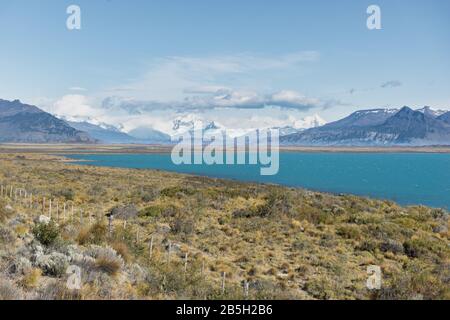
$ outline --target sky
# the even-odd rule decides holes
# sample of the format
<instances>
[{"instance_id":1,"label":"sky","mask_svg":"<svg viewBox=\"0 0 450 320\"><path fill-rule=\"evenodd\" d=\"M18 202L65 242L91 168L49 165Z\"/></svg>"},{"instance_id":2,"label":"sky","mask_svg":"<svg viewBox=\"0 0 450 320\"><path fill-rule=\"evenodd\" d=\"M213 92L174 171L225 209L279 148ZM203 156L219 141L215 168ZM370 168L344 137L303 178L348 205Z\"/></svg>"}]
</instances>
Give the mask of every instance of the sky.
<instances>
[{"instance_id":1,"label":"sky","mask_svg":"<svg viewBox=\"0 0 450 320\"><path fill-rule=\"evenodd\" d=\"M334 121L360 109L409 106L417 108L427 105L437 109L450 109L450 0L400 0L392 1L371 0L312 1L290 0L221 0L132 0L0 0L0 98L35 104L47 111L75 120L89 119L113 124L127 131L144 125L169 133L174 119L193 119L212 120L226 127L235 129L286 125L301 126L303 117L318 115L327 121ZM381 30L368 30L366 23L368 6L374 4L381 8ZM81 30L70 30L66 27L67 9L72 4L81 8Z\"/></svg>"}]
</instances>

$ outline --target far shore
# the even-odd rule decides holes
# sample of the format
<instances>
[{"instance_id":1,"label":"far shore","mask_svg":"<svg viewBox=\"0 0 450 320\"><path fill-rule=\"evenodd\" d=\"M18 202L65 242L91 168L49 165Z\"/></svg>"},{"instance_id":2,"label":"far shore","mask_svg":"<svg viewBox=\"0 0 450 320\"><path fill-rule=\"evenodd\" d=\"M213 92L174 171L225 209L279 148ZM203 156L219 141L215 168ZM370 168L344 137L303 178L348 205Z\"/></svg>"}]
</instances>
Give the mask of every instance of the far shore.
<instances>
[{"instance_id":1,"label":"far shore","mask_svg":"<svg viewBox=\"0 0 450 320\"><path fill-rule=\"evenodd\" d=\"M170 153L173 146L161 145L143 145L121 144L112 144L108 145L98 144L0 144L0 153L6 154L11 153L48 153L71 154L153 154ZM396 146L394 147L342 147L332 146L328 147L292 146L281 146L279 151L284 152L324 153L416 153L450 153L450 146L405 147Z\"/></svg>"}]
</instances>

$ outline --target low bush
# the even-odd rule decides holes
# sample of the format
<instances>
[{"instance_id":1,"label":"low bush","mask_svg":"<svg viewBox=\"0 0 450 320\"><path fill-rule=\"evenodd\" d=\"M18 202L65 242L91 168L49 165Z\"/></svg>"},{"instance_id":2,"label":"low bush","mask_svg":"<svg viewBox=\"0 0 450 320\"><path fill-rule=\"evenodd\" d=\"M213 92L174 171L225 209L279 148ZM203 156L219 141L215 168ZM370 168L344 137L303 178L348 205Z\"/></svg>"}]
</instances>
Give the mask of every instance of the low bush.
<instances>
[{"instance_id":1,"label":"low bush","mask_svg":"<svg viewBox=\"0 0 450 320\"><path fill-rule=\"evenodd\" d=\"M33 227L32 232L36 239L42 244L46 246L50 246L54 244L60 236L60 232L58 226L52 221L49 223L40 223L36 224L34 228Z\"/></svg>"},{"instance_id":2,"label":"low bush","mask_svg":"<svg viewBox=\"0 0 450 320\"><path fill-rule=\"evenodd\" d=\"M9 280L4 279L0 277L0 300L21 300L22 298L22 294L20 290Z\"/></svg>"},{"instance_id":3,"label":"low bush","mask_svg":"<svg viewBox=\"0 0 450 320\"><path fill-rule=\"evenodd\" d=\"M0 225L0 243L10 244L15 240L16 236L13 231L8 228L5 227Z\"/></svg>"},{"instance_id":4,"label":"low bush","mask_svg":"<svg viewBox=\"0 0 450 320\"><path fill-rule=\"evenodd\" d=\"M139 216L144 217L160 217L163 213L165 209L164 207L156 205L152 206L150 206L145 208L139 212Z\"/></svg>"},{"instance_id":5,"label":"low bush","mask_svg":"<svg viewBox=\"0 0 450 320\"><path fill-rule=\"evenodd\" d=\"M164 189L160 192L161 196L169 197L173 198L174 197L184 196L183 195L191 196L195 194L195 190L193 189L182 187L177 186L175 187L169 187Z\"/></svg>"},{"instance_id":6,"label":"low bush","mask_svg":"<svg viewBox=\"0 0 450 320\"><path fill-rule=\"evenodd\" d=\"M130 262L132 258L129 248L127 244L123 242L114 242L111 246L122 258L126 263Z\"/></svg>"},{"instance_id":7,"label":"low bush","mask_svg":"<svg viewBox=\"0 0 450 320\"><path fill-rule=\"evenodd\" d=\"M343 238L348 239L358 240L361 239L361 232L358 226L350 225L343 225L338 227L336 233Z\"/></svg>"},{"instance_id":8,"label":"low bush","mask_svg":"<svg viewBox=\"0 0 450 320\"><path fill-rule=\"evenodd\" d=\"M81 229L77 237L77 241L80 245L93 244L101 244L107 240L108 232L108 226L104 223L100 222L96 222L96 223L89 227Z\"/></svg>"},{"instance_id":9,"label":"low bush","mask_svg":"<svg viewBox=\"0 0 450 320\"><path fill-rule=\"evenodd\" d=\"M194 233L196 228L194 219L192 217L185 215L179 215L179 216L175 218L173 222L171 224L171 229L173 233L178 234L183 234L186 236L190 235Z\"/></svg>"},{"instance_id":10,"label":"low bush","mask_svg":"<svg viewBox=\"0 0 450 320\"><path fill-rule=\"evenodd\" d=\"M25 274L21 281L21 283L24 287L29 288L36 288L38 285L42 275L42 271L41 270L37 268L34 268L29 271L29 272Z\"/></svg>"},{"instance_id":11,"label":"low bush","mask_svg":"<svg viewBox=\"0 0 450 320\"><path fill-rule=\"evenodd\" d=\"M117 274L120 270L123 264L123 262L121 258L116 255L114 251L107 251L105 250L100 252L96 258L95 263L96 267L103 272L113 275Z\"/></svg>"}]
</instances>

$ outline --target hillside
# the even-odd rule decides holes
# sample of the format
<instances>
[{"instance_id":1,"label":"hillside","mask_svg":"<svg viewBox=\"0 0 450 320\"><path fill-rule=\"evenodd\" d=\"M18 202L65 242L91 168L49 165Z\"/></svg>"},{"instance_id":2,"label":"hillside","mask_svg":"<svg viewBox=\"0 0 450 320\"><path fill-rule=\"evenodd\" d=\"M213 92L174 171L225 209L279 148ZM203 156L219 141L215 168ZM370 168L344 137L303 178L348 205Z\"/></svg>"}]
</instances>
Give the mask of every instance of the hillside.
<instances>
[{"instance_id":1,"label":"hillside","mask_svg":"<svg viewBox=\"0 0 450 320\"><path fill-rule=\"evenodd\" d=\"M281 138L281 143L285 145L328 146L419 146L442 145L450 145L450 126L446 121L445 114L442 115L442 111L434 112L429 108L414 110L408 107L404 107L400 110L394 109L378 109L358 111L343 119L317 128L313 128L300 133L289 135Z\"/></svg>"},{"instance_id":2,"label":"hillside","mask_svg":"<svg viewBox=\"0 0 450 320\"><path fill-rule=\"evenodd\" d=\"M246 299L245 282L251 299L450 299L450 264L449 217L446 211L422 207L401 207L392 202L375 200L347 195L335 195L274 186L242 183L146 170L134 170L90 167L65 164L59 157L35 154L4 154L0 160L0 183L3 187L0 199L0 298L55 299ZM384 284L380 290L370 291L366 288L367 268L371 265L381 266ZM82 283L80 291L71 291L66 288L68 264L80 267ZM40 214L49 215L49 199L52 199L52 223L38 222ZM113 226L110 234L105 213L114 213ZM26 191L10 192L9 186L24 187ZM46 200L43 211L43 196Z\"/></svg>"},{"instance_id":3,"label":"hillside","mask_svg":"<svg viewBox=\"0 0 450 320\"><path fill-rule=\"evenodd\" d=\"M86 132L87 134L101 143L112 144L128 144L139 143L138 139L135 138L112 127L104 127L86 122L82 122L66 121L68 125L80 131Z\"/></svg>"},{"instance_id":4,"label":"hillside","mask_svg":"<svg viewBox=\"0 0 450 320\"><path fill-rule=\"evenodd\" d=\"M95 143L96 141L90 137L87 133L74 129L66 123L50 114L43 111L37 107L21 103L19 100L12 101L0 100L0 143L17 143Z\"/></svg>"}]
</instances>

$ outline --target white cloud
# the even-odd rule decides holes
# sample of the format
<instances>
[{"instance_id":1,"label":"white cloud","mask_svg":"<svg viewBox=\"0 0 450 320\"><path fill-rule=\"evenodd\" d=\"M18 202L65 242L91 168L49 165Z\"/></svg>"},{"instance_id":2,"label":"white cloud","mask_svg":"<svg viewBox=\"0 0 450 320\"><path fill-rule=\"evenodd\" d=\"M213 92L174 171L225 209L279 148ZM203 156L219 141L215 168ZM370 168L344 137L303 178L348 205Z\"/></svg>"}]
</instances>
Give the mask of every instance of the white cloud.
<instances>
[{"instance_id":1,"label":"white cloud","mask_svg":"<svg viewBox=\"0 0 450 320\"><path fill-rule=\"evenodd\" d=\"M81 87L73 86L75 87L70 87L69 90L72 91L87 91L87 89Z\"/></svg>"},{"instance_id":2,"label":"white cloud","mask_svg":"<svg viewBox=\"0 0 450 320\"><path fill-rule=\"evenodd\" d=\"M49 111L59 116L70 120L108 123L117 126L127 132L139 127L152 128L169 134L173 133L173 120L194 118L204 122L216 122L228 129L234 130L237 134L258 128L279 127L290 126L295 127L304 126L306 113L314 109L324 109L337 102L307 96L294 90L267 90L258 85L252 85L259 79L264 79L263 75L271 75L277 72L283 73L288 69L300 70L304 63L309 63L318 59L320 54L311 51L294 53L273 57L246 54L204 57L170 57L153 60L142 77L107 89L90 97L80 94L69 94L56 101ZM71 91L82 91L83 88L73 87ZM273 81L268 77L267 82Z\"/></svg>"},{"instance_id":3,"label":"white cloud","mask_svg":"<svg viewBox=\"0 0 450 320\"><path fill-rule=\"evenodd\" d=\"M174 56L152 60L146 67L147 71L138 78L108 89L104 90L103 97L118 95L122 97L132 97L138 100L147 100L166 101L181 100L193 93L210 93L219 89L228 89L235 86L240 90L244 87L253 87L258 82L264 81L271 82L267 75L275 72L283 73L288 69L301 68L304 63L310 63L319 59L319 54L314 51L304 51L276 56L265 56L250 54L243 54L197 57L190 57ZM263 77L262 73L266 73Z\"/></svg>"},{"instance_id":4,"label":"white cloud","mask_svg":"<svg viewBox=\"0 0 450 320\"><path fill-rule=\"evenodd\" d=\"M263 94L252 91L236 91L228 89L220 89L212 94L208 92L210 88L204 88L195 92L199 94L188 96L182 100L166 102L153 100L147 101L128 98L123 98L116 96L107 98L102 102L102 107L111 111L123 111L132 114L143 114L155 110L175 110L179 112L188 111L202 111L210 109L261 109L270 106L274 106L289 109L307 110L317 108L328 108L332 103L339 104L339 102L323 101L317 98L308 97L300 93L293 91L282 91L271 94Z\"/></svg>"},{"instance_id":5,"label":"white cloud","mask_svg":"<svg viewBox=\"0 0 450 320\"><path fill-rule=\"evenodd\" d=\"M195 119L207 123L213 121L237 134L248 132L257 128L282 127L286 126L299 127L304 126L304 119L309 108L297 107L304 103L312 103L306 98L293 92L282 92L267 96L261 96L255 93L232 93L233 98L225 104L221 103L221 107L204 107L200 110L197 104L191 104L188 109L180 104L174 107L170 104L151 102L140 102L130 99L110 98L102 103L81 95L67 95L56 101L50 111L60 117L72 121L87 121L93 123L107 123L122 129L127 132L139 127L152 128L168 134L173 134L173 122L177 119ZM289 107L274 105L273 101L289 103ZM266 103L263 107L259 107L260 102ZM254 110L258 105L258 113ZM222 97L216 97L220 101Z\"/></svg>"},{"instance_id":6,"label":"white cloud","mask_svg":"<svg viewBox=\"0 0 450 320\"><path fill-rule=\"evenodd\" d=\"M388 81L382 84L381 85L380 87L384 89L385 88L393 88L402 86L402 82L401 82L397 80L390 80L392 81Z\"/></svg>"},{"instance_id":7,"label":"white cloud","mask_svg":"<svg viewBox=\"0 0 450 320\"><path fill-rule=\"evenodd\" d=\"M75 118L82 119L86 119L98 117L102 115L102 111L97 108L93 107L94 101L83 95L72 94L64 96L60 99L55 102L52 107L49 111L58 116L67 118L68 119Z\"/></svg>"}]
</instances>

